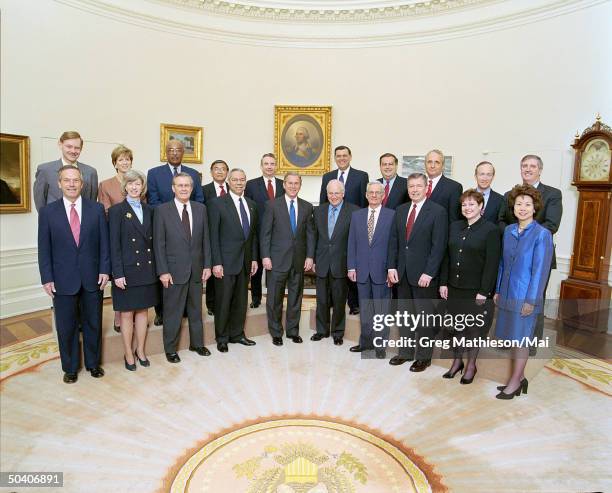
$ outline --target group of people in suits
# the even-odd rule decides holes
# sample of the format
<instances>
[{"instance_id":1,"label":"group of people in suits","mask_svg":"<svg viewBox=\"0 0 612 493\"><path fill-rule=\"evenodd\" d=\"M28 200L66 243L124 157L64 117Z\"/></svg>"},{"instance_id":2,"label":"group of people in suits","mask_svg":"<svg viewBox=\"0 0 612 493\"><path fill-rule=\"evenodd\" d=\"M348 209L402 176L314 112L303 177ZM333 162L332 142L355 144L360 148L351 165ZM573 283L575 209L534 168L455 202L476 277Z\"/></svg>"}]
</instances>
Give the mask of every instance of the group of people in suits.
<instances>
[{"instance_id":1,"label":"group of people in suits","mask_svg":"<svg viewBox=\"0 0 612 493\"><path fill-rule=\"evenodd\" d=\"M316 275L316 329L311 341L332 337L334 345L343 345L347 301L351 313L360 315L361 339L349 351L384 358L390 328L374 329L374 315L389 313L395 305L401 311L436 313L443 305L449 313L488 314L480 331L454 331L466 339L487 335L493 320L493 301L498 306L497 337L516 340L534 333L542 322L543 299L554 258L552 235L558 228L562 212L560 190L539 183L543 165L539 156L527 155L521 161L522 183L502 197L490 188L496 171L490 162L480 162L475 169L476 187L464 191L461 184L443 175L444 154L436 149L426 155L424 172L400 177L397 157L387 152L378 159L382 177L370 182L368 174L351 166L352 152L346 145L333 150L337 168L323 176L318 207L299 197L303 178L296 172L287 172L283 180L276 178L276 158L271 152L261 157L261 176L248 180L245 172L218 159L210 165L213 181L203 187L198 172L181 164L185 148L179 140L167 142L167 163L149 170L147 177L132 168L133 154L121 145L110 156L118 175L97 185L96 169L77 161L84 143L77 132L65 132L60 138L61 160L40 165L36 174L35 202L39 211L39 262L43 288L53 299L64 379L68 383L76 382L79 363L79 330L83 332L85 366L95 378L105 375L100 363L102 292L110 277L117 327L123 336L126 370L150 365L145 353L148 308L156 306L156 323L162 322L164 348L168 362L181 362L177 350L182 318L188 318L190 349L203 357L211 354L204 345L202 307L203 286L206 282L207 308L214 317L217 349L223 354L231 343L254 346L244 333L250 281L252 309L258 307L262 298L261 273L266 270L268 327L274 345L283 345L283 334L294 343L302 343L299 327L305 271ZM400 326L400 336L408 341L389 362L394 367L412 360L411 371L422 372L431 364L432 344L441 328L422 323L414 327ZM513 375L497 397L506 400L527 391L524 369L529 350L521 346L515 350ZM464 351L457 349L445 379L462 372L461 384L470 384L476 373L477 350L467 350L467 364L463 361ZM285 289L287 293L286 321L281 321Z\"/></svg>"}]
</instances>

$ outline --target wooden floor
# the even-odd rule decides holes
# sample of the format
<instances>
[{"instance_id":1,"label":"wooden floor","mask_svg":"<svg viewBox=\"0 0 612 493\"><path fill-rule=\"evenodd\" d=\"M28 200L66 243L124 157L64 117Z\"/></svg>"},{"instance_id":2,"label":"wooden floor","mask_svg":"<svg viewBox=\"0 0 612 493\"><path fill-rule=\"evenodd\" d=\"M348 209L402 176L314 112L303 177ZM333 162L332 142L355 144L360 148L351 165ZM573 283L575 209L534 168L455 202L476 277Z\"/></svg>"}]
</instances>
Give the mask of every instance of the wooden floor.
<instances>
[{"instance_id":1,"label":"wooden floor","mask_svg":"<svg viewBox=\"0 0 612 493\"><path fill-rule=\"evenodd\" d=\"M546 328L557 331L557 344L612 363L612 335L605 333L596 333L564 327L561 322L546 319ZM44 310L0 320L0 347L9 346L18 342L22 342L48 333L52 332L51 317L51 310ZM104 323L112 323L112 321L104 319ZM105 300L105 304L109 304L111 300Z\"/></svg>"}]
</instances>

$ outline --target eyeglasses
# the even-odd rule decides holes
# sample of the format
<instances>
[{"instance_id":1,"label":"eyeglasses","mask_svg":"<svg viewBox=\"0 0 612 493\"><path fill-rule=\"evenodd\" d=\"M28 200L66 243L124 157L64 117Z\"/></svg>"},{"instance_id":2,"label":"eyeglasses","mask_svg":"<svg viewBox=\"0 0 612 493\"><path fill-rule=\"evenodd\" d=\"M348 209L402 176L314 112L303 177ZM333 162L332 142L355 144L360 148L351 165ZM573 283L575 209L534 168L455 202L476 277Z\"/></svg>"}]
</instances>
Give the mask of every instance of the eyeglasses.
<instances>
[{"instance_id":1,"label":"eyeglasses","mask_svg":"<svg viewBox=\"0 0 612 493\"><path fill-rule=\"evenodd\" d=\"M171 149L167 149L167 153L170 154L176 154L184 152L183 149L179 148L169 148Z\"/></svg>"}]
</instances>

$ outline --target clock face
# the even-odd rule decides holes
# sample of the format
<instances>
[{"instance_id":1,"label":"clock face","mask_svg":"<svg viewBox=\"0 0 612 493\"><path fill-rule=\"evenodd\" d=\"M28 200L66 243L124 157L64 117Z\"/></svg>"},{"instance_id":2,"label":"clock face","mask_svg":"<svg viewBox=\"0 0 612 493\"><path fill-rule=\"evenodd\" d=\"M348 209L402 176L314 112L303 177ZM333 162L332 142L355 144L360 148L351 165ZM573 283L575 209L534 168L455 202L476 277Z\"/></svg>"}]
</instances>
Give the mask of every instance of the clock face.
<instances>
[{"instance_id":1,"label":"clock face","mask_svg":"<svg viewBox=\"0 0 612 493\"><path fill-rule=\"evenodd\" d=\"M589 141L581 157L580 179L584 181L607 181L609 176L612 156L610 148L607 142L602 139L597 138Z\"/></svg>"}]
</instances>

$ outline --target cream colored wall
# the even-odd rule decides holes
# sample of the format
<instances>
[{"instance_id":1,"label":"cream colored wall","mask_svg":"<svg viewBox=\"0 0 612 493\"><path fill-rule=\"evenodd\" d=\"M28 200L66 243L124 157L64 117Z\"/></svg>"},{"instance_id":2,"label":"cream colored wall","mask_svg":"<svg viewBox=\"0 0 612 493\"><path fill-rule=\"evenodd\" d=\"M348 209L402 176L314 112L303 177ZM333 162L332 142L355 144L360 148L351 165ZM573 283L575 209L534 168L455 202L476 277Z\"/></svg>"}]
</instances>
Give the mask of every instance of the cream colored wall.
<instances>
[{"instance_id":1,"label":"cream colored wall","mask_svg":"<svg viewBox=\"0 0 612 493\"><path fill-rule=\"evenodd\" d=\"M145 170L159 164L159 123L166 122L204 126L204 165L197 166L206 173L206 164L220 157L256 176L259 156L273 149L274 104L313 104L333 106L333 145L346 144L353 148L353 164L377 177L377 157L383 152L412 154L438 147L455 157L454 176L466 186L472 183L473 164L487 157L497 165L496 190L503 192L519 181L518 162L522 154L536 152L545 159L544 182L563 190L565 213L556 240L561 269L553 277L549 294L557 294L559 281L567 273L575 220L576 192L570 185L573 155L570 146L575 131L591 124L599 110L609 124L612 119L612 73L601 48L612 46L608 21L612 13L610 3L506 30L430 44L361 49L288 49L215 42L152 30L98 16L49 0L1 0L2 14L1 50L2 64L0 123L2 131L31 136L32 179L38 162L57 157L54 141L64 129L79 129L86 141L81 160L98 168L101 180L113 174L108 151L117 143L124 143L134 150L136 167ZM36 212L0 217L1 299L3 316L49 304L40 294L35 275ZM305 177L302 197L314 201L318 200L319 178Z\"/></svg>"}]
</instances>

